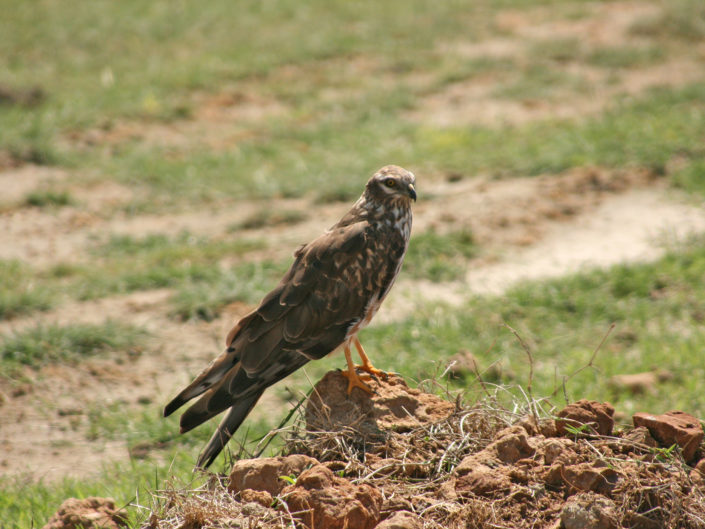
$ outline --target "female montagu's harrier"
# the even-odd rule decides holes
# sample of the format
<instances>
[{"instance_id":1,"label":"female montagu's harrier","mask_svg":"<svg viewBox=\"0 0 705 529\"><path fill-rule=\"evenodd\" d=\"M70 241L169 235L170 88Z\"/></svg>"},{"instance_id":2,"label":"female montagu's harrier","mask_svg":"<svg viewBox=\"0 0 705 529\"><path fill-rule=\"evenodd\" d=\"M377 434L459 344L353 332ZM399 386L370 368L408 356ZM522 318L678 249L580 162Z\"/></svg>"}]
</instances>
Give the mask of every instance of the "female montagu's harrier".
<instances>
[{"instance_id":1,"label":"female montagu's harrier","mask_svg":"<svg viewBox=\"0 0 705 529\"><path fill-rule=\"evenodd\" d=\"M180 418L181 434L230 408L199 458L197 465L203 467L210 465L255 405L265 389L284 378L310 361L322 358L343 344L348 368L343 373L348 379L348 394L356 387L369 392L369 387L362 381L368 377L356 375L356 367L371 374L387 376L372 366L357 337L357 333L370 322L393 284L400 269L408 244L412 222L411 201L416 199L414 174L400 167L391 165L382 168L368 181L361 197L338 223L314 240L296 251L294 263L276 288L267 295L256 309L241 319L227 335L227 350L216 359L187 387L164 408L164 415L168 416L189 400L201 396ZM361 367L352 363L350 345L355 345L362 361Z\"/></svg>"}]
</instances>

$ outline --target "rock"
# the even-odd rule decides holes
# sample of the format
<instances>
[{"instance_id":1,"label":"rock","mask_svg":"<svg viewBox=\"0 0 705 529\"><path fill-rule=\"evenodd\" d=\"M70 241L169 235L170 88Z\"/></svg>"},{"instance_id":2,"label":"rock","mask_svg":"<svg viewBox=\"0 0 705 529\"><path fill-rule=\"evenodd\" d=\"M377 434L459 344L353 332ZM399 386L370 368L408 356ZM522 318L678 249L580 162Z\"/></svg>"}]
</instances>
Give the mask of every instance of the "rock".
<instances>
[{"instance_id":1,"label":"rock","mask_svg":"<svg viewBox=\"0 0 705 529\"><path fill-rule=\"evenodd\" d=\"M627 391L633 394L655 393L657 384L672 380L675 376L667 370L660 369L655 371L632 374L615 375L609 379L608 384L612 389L617 390Z\"/></svg>"},{"instance_id":2,"label":"rock","mask_svg":"<svg viewBox=\"0 0 705 529\"><path fill-rule=\"evenodd\" d=\"M654 448L658 446L657 442L652 436L648 429L645 427L640 426L640 427L635 428L624 435L624 439L629 442L645 446L650 448Z\"/></svg>"},{"instance_id":3,"label":"rock","mask_svg":"<svg viewBox=\"0 0 705 529\"><path fill-rule=\"evenodd\" d=\"M406 382L398 375L390 374L387 380L372 380L367 383L375 393L370 395L358 388L353 389L351 395L347 395L347 381L339 371L330 371L317 383L307 405L305 414L308 431L335 432L350 428L354 424L354 429L367 438L384 440L384 431L405 432L420 426L438 422L448 417L456 409L453 404L438 397L407 386Z\"/></svg>"},{"instance_id":4,"label":"rock","mask_svg":"<svg viewBox=\"0 0 705 529\"><path fill-rule=\"evenodd\" d=\"M695 466L689 475L690 478L694 484L700 487L705 487L705 459L701 459Z\"/></svg>"},{"instance_id":5,"label":"rock","mask_svg":"<svg viewBox=\"0 0 705 529\"><path fill-rule=\"evenodd\" d=\"M505 428L497 433L494 441L482 450L467 456L457 465L453 472L457 476L464 476L482 466L493 468L503 463L511 464L523 459L531 457L535 454L535 450L531 445L525 429L517 425Z\"/></svg>"},{"instance_id":6,"label":"rock","mask_svg":"<svg viewBox=\"0 0 705 529\"><path fill-rule=\"evenodd\" d=\"M423 525L421 518L411 512L405 511L399 511L377 525L375 529L422 529Z\"/></svg>"},{"instance_id":7,"label":"rock","mask_svg":"<svg viewBox=\"0 0 705 529\"><path fill-rule=\"evenodd\" d=\"M449 362L448 372L452 378L468 379L475 378L480 371L479 364L474 355L469 350L462 350L450 357Z\"/></svg>"},{"instance_id":8,"label":"rock","mask_svg":"<svg viewBox=\"0 0 705 529\"><path fill-rule=\"evenodd\" d=\"M686 462L690 462L703 439L704 433L698 419L686 413L679 411L670 411L661 415L654 415L646 413L638 413L633 416L634 427L645 426L651 434L662 446L667 447L677 444L681 448L683 457Z\"/></svg>"},{"instance_id":9,"label":"rock","mask_svg":"<svg viewBox=\"0 0 705 529\"><path fill-rule=\"evenodd\" d=\"M555 419L557 434L561 436L567 436L574 435L565 427L570 426L576 428L580 428L587 424L587 428L580 431L587 434L611 435L614 424L614 409L612 405L608 403L603 403L582 399L567 406L558 413L559 419Z\"/></svg>"},{"instance_id":10,"label":"rock","mask_svg":"<svg viewBox=\"0 0 705 529\"><path fill-rule=\"evenodd\" d=\"M565 438L559 438L557 439L548 439L543 446L544 463L547 465L553 465L554 463L562 461L565 457L567 455L573 454L574 444L575 444L572 440Z\"/></svg>"},{"instance_id":11,"label":"rock","mask_svg":"<svg viewBox=\"0 0 705 529\"><path fill-rule=\"evenodd\" d=\"M252 501L254 502L249 502L241 504L240 512L243 516L252 517L259 519L266 515L268 509L263 506L260 503Z\"/></svg>"},{"instance_id":12,"label":"rock","mask_svg":"<svg viewBox=\"0 0 705 529\"><path fill-rule=\"evenodd\" d=\"M513 468L504 464L510 465L520 460L532 457L535 453L535 449L530 445L526 430L521 426L515 425L504 429L497 433L495 440L482 450L476 453L466 456L456 467L453 471L454 481L452 488L448 486L442 487L441 495L447 498L471 494L481 496L491 496L510 491L512 484L512 475Z\"/></svg>"},{"instance_id":13,"label":"rock","mask_svg":"<svg viewBox=\"0 0 705 529\"><path fill-rule=\"evenodd\" d=\"M556 422L553 420L543 420L539 422L538 428L540 433L546 437L557 437L558 435L556 427Z\"/></svg>"},{"instance_id":14,"label":"rock","mask_svg":"<svg viewBox=\"0 0 705 529\"><path fill-rule=\"evenodd\" d=\"M298 478L296 483L285 488L281 495L288 507L288 511L301 521L303 525L309 528L344 529L373 529L380 520L380 509L383 499L379 491L368 485L354 485L344 478L339 477L326 467L319 464L303 472Z\"/></svg>"},{"instance_id":15,"label":"rock","mask_svg":"<svg viewBox=\"0 0 705 529\"><path fill-rule=\"evenodd\" d=\"M455 491L457 495L462 496L470 493L480 496L492 496L498 494L504 494L510 490L511 486L511 481L509 477L498 469L494 469L484 465L477 465L469 472L457 478L455 482Z\"/></svg>"},{"instance_id":16,"label":"rock","mask_svg":"<svg viewBox=\"0 0 705 529\"><path fill-rule=\"evenodd\" d=\"M592 493L581 493L569 498L562 509L561 516L562 527L566 529L615 529L619 527L618 519L615 505L613 501L600 495Z\"/></svg>"},{"instance_id":17,"label":"rock","mask_svg":"<svg viewBox=\"0 0 705 529\"><path fill-rule=\"evenodd\" d=\"M127 526L126 512L116 508L115 501L111 498L90 497L84 499L70 498L64 501L56 512L50 519L43 529L117 529Z\"/></svg>"},{"instance_id":18,"label":"rock","mask_svg":"<svg viewBox=\"0 0 705 529\"><path fill-rule=\"evenodd\" d=\"M236 461L230 473L228 491L235 493L250 489L256 491L265 491L273 497L279 494L288 483L280 476L292 476L296 478L306 469L318 463L316 459L303 455L291 455L284 457L280 456L271 458L249 459Z\"/></svg>"},{"instance_id":19,"label":"rock","mask_svg":"<svg viewBox=\"0 0 705 529\"><path fill-rule=\"evenodd\" d=\"M256 503L265 507L269 507L273 504L273 499L272 495L268 491L263 490L244 489L240 491L240 498L243 503Z\"/></svg>"},{"instance_id":20,"label":"rock","mask_svg":"<svg viewBox=\"0 0 705 529\"><path fill-rule=\"evenodd\" d=\"M486 447L483 451L494 453L497 459L505 463L514 463L519 460L530 457L535 453L535 449L530 445L526 430L520 426L516 425L504 429L497 433L495 441Z\"/></svg>"},{"instance_id":21,"label":"rock","mask_svg":"<svg viewBox=\"0 0 705 529\"><path fill-rule=\"evenodd\" d=\"M576 489L580 491L591 491L603 494L608 494L616 485L620 476L616 471L611 468L604 466L600 467L589 463L580 464L568 466L563 468L561 474L562 479L569 489Z\"/></svg>"},{"instance_id":22,"label":"rock","mask_svg":"<svg viewBox=\"0 0 705 529\"><path fill-rule=\"evenodd\" d=\"M410 499L404 498L398 495L385 496L381 509L381 517L388 517L399 511L413 511L413 505Z\"/></svg>"}]
</instances>

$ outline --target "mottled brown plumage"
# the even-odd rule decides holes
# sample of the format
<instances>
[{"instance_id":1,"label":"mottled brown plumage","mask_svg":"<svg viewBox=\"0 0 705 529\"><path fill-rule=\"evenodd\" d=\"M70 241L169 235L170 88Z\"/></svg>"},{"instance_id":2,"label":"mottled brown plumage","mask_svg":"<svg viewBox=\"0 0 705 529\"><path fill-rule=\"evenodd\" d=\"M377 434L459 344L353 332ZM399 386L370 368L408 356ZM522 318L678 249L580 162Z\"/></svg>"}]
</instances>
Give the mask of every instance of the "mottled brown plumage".
<instances>
[{"instance_id":1,"label":"mottled brown plumage","mask_svg":"<svg viewBox=\"0 0 705 529\"><path fill-rule=\"evenodd\" d=\"M181 417L181 433L186 432L230 408L198 460L197 466L209 466L254 406L266 388L282 379L312 360L320 359L343 344L348 365L344 373L349 379L348 393L355 387L370 391L356 372L350 356L350 344L355 345L363 362L359 368L373 374L385 376L372 366L357 338L357 333L369 323L392 286L401 266L408 244L412 221L411 201L416 199L414 174L391 164L381 169L369 180L361 197L341 220L316 239L296 251L294 262L277 287L266 296L255 310L241 319L228 334L226 341L227 349L216 359L186 388L165 407L164 415L168 416L190 399L201 396Z\"/></svg>"}]
</instances>

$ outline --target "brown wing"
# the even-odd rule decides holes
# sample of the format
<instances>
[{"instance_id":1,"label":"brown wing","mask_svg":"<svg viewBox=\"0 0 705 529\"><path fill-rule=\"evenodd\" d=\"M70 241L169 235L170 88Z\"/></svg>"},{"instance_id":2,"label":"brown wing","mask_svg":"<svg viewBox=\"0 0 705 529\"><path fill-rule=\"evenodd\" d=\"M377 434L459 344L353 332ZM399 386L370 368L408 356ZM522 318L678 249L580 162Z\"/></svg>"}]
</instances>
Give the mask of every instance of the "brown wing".
<instances>
[{"instance_id":1,"label":"brown wing","mask_svg":"<svg viewBox=\"0 0 705 529\"><path fill-rule=\"evenodd\" d=\"M181 430L185 432L227 409L232 408L209 444L213 450L206 449L200 460L210 462L246 416L264 390L313 359L322 358L342 343L349 328L363 317L365 308L372 299L385 289L392 264L385 254L374 247L377 242L369 239L368 226L364 221L333 229L297 251L295 261L278 286L265 297L257 309L240 320L229 334L227 349L164 409L167 416L191 398L203 396L181 416Z\"/></svg>"}]
</instances>

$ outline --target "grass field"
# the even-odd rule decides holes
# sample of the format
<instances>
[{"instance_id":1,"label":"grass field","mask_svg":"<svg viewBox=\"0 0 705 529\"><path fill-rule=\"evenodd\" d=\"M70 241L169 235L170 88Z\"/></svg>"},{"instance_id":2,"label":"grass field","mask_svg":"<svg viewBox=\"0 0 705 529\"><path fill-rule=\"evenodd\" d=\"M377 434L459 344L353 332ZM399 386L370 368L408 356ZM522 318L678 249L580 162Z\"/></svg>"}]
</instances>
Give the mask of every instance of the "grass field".
<instances>
[{"instance_id":1,"label":"grass field","mask_svg":"<svg viewBox=\"0 0 705 529\"><path fill-rule=\"evenodd\" d=\"M631 412L679 409L705 418L701 382L705 377L705 254L702 235L674 242L657 258L514 284L493 295L473 292L465 282L468 272L534 247L556 226L581 227L611 199L638 190L699 205L705 196L705 9L699 0L653 1L514 0L463 2L191 2L79 1L71 5L53 0L12 3L0 0L0 178L0 373L0 436L7 450L0 460L0 527L41 527L66 497L111 496L127 507L134 528L148 516L149 493L172 481L185 484L205 479L190 472L199 449L210 435L210 425L180 437L176 418L162 419L159 412L176 390L218 353L227 329L272 287L289 264L293 250L339 218L377 167L395 162L416 172L419 192L414 231L393 310L364 332L363 342L378 366L417 381L437 373L460 349L473 352L488 383L526 387L533 367L532 391L560 407L566 397L610 400L629 422ZM343 365L337 355L314 364L272 389L237 438L251 450L325 371ZM638 395L614 382L613 376L658 370L668 373L659 384ZM452 384L475 399L483 390L475 380ZM616 326L589 368L562 382L587 364L612 324ZM525 349L506 324L515 329L534 357L530 366Z\"/></svg>"}]
</instances>

